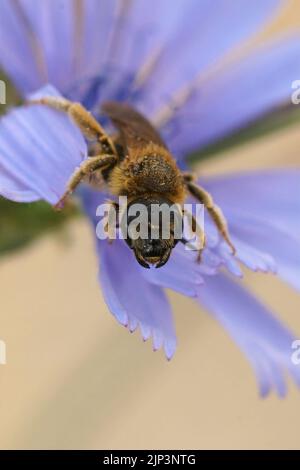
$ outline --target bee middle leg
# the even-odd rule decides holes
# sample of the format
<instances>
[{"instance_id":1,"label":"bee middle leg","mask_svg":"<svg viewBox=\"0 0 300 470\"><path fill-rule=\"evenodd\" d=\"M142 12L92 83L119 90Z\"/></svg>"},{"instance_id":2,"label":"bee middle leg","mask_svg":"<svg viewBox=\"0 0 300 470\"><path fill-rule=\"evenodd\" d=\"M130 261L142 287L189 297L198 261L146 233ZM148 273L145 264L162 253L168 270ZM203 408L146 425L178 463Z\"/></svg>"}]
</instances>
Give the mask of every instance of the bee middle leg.
<instances>
[{"instance_id":1,"label":"bee middle leg","mask_svg":"<svg viewBox=\"0 0 300 470\"><path fill-rule=\"evenodd\" d=\"M84 178L90 175L95 171L101 169L106 169L106 168L114 165L118 160L115 155L107 154L101 154L97 156L89 157L83 161L79 168L77 168L71 177L68 184L67 189L61 198L55 206L55 208L59 209L63 208L65 202L68 197L73 193L76 188Z\"/></svg>"},{"instance_id":2,"label":"bee middle leg","mask_svg":"<svg viewBox=\"0 0 300 470\"><path fill-rule=\"evenodd\" d=\"M42 98L34 100L30 100L26 103L29 105L44 105L53 109L66 113L77 126L85 137L89 139L94 139L101 143L104 152L111 154L117 155L115 145L113 141L98 122L87 109L83 107L80 103L70 101L61 97L55 97L47 96Z\"/></svg>"},{"instance_id":3,"label":"bee middle leg","mask_svg":"<svg viewBox=\"0 0 300 470\"><path fill-rule=\"evenodd\" d=\"M194 177L190 174L184 174L183 177L187 188L190 193L194 197L205 206L216 226L219 232L226 242L231 249L233 256L236 252L236 249L230 239L229 233L226 220L220 208L215 204L211 195L203 188L194 182Z\"/></svg>"}]
</instances>

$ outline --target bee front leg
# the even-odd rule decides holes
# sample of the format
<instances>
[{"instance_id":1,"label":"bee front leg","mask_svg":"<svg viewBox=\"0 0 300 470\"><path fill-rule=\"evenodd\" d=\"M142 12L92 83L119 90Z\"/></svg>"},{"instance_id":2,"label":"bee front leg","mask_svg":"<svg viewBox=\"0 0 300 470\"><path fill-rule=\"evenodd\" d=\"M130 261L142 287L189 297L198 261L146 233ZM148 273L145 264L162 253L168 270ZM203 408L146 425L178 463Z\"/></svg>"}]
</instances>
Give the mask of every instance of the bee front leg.
<instances>
[{"instance_id":1,"label":"bee front leg","mask_svg":"<svg viewBox=\"0 0 300 470\"><path fill-rule=\"evenodd\" d=\"M26 103L29 105L44 105L53 109L66 113L81 131L86 138L90 139L94 139L101 143L104 152L111 154L117 155L116 149L113 141L89 111L84 108L80 103L70 101L60 97L55 97L48 96L35 100L30 100Z\"/></svg>"},{"instance_id":2,"label":"bee front leg","mask_svg":"<svg viewBox=\"0 0 300 470\"><path fill-rule=\"evenodd\" d=\"M85 177L93 173L95 170L104 169L115 164L117 161L117 157L109 154L110 155L101 155L90 157L83 161L79 168L74 172L69 181L66 191L58 202L55 206L56 209L62 209L67 198L73 193L76 188Z\"/></svg>"},{"instance_id":3,"label":"bee front leg","mask_svg":"<svg viewBox=\"0 0 300 470\"><path fill-rule=\"evenodd\" d=\"M215 204L211 195L203 188L197 184L193 182L193 176L189 174L184 174L183 177L187 188L191 195L195 197L199 202L203 204L209 213L217 228L219 232L226 242L231 249L233 256L236 252L236 249L230 239L226 220L220 208Z\"/></svg>"}]
</instances>

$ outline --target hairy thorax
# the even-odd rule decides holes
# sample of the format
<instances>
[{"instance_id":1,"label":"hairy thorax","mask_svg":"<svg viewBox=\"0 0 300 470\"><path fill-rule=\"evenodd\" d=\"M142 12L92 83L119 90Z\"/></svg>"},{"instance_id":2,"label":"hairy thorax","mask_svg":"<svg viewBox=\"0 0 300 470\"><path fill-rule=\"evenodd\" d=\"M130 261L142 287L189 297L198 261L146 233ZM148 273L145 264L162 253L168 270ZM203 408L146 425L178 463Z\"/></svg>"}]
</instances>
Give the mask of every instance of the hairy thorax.
<instances>
[{"instance_id":1,"label":"hairy thorax","mask_svg":"<svg viewBox=\"0 0 300 470\"><path fill-rule=\"evenodd\" d=\"M182 204L185 197L185 192L181 174L174 160L167 150L154 144L149 144L149 146L143 149L143 153L139 150L126 157L119 165L115 166L111 172L109 179L109 184L111 192L116 195L125 195L131 199L139 195L161 194L171 201Z\"/></svg>"}]
</instances>

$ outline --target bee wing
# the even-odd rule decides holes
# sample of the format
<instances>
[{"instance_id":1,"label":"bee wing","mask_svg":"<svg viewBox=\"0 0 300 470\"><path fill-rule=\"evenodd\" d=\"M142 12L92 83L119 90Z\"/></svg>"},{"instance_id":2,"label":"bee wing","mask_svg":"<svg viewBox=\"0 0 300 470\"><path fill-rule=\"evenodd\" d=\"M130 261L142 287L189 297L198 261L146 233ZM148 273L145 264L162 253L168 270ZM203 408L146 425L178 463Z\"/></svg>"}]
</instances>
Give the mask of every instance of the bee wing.
<instances>
[{"instance_id":1,"label":"bee wing","mask_svg":"<svg viewBox=\"0 0 300 470\"><path fill-rule=\"evenodd\" d=\"M159 134L149 121L141 114L129 105L111 101L113 102L105 102L102 107L103 112L110 118L120 133L121 141L124 148L127 152L129 154L135 149L143 147L151 142L159 145L167 149L166 145L161 138Z\"/></svg>"}]
</instances>

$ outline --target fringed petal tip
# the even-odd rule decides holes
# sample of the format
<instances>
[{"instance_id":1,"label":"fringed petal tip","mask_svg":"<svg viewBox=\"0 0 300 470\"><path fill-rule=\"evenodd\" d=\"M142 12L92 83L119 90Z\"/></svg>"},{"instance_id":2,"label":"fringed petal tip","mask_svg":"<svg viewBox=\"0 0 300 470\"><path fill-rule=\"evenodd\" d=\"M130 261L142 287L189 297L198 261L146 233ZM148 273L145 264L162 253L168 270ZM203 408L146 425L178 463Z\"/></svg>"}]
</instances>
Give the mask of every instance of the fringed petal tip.
<instances>
[{"instance_id":1,"label":"fringed petal tip","mask_svg":"<svg viewBox=\"0 0 300 470\"><path fill-rule=\"evenodd\" d=\"M163 348L168 359L170 359L174 353L176 348L176 337L170 305L161 287L152 284L145 279L141 274L139 266L136 262L132 253L123 240L115 240L113 246L108 244L103 241L97 240L98 252L100 256L100 281L105 300L111 312L119 322L128 329L132 333L139 328L144 342L152 337L153 349L156 350ZM122 269L126 265L126 270Z\"/></svg>"},{"instance_id":2,"label":"fringed petal tip","mask_svg":"<svg viewBox=\"0 0 300 470\"><path fill-rule=\"evenodd\" d=\"M276 274L297 289L300 290L299 273L300 260L299 219L296 215L300 209L300 171L296 168L291 169L277 169L261 171L246 172L211 178L205 182L205 187L213 195L215 202L220 204L228 222L230 232L233 242L237 249L237 259L252 271ZM255 193L255 198L248 196Z\"/></svg>"},{"instance_id":3,"label":"fringed petal tip","mask_svg":"<svg viewBox=\"0 0 300 470\"><path fill-rule=\"evenodd\" d=\"M205 284L199 288L199 303L209 310L222 325L246 356L253 368L257 379L260 396L266 397L274 390L280 398L284 398L287 392L287 374L291 377L298 387L300 387L300 365L293 364L293 353L294 335L263 305L237 282L222 274L207 279Z\"/></svg>"},{"instance_id":4,"label":"fringed petal tip","mask_svg":"<svg viewBox=\"0 0 300 470\"><path fill-rule=\"evenodd\" d=\"M135 318L130 315L128 317L127 315L120 319L119 320L120 316L114 315L122 326L123 326L132 334L136 332L139 328L143 342L147 342L148 340L152 338L152 345L153 353L163 349L167 360L170 361L174 355L176 350L177 344L176 338L169 337L165 337L159 329L154 329L144 323L139 321Z\"/></svg>"}]
</instances>

